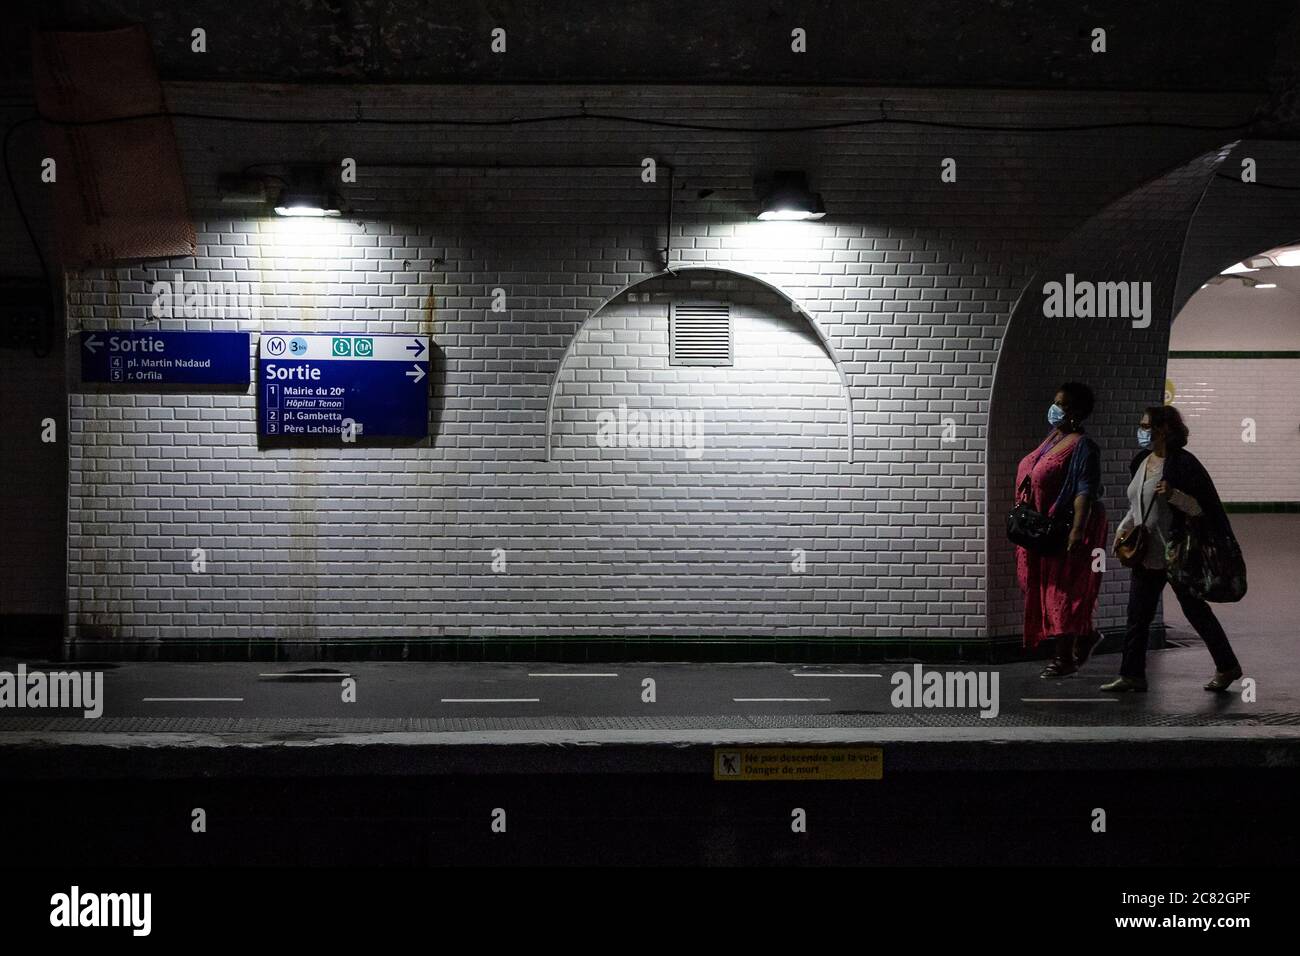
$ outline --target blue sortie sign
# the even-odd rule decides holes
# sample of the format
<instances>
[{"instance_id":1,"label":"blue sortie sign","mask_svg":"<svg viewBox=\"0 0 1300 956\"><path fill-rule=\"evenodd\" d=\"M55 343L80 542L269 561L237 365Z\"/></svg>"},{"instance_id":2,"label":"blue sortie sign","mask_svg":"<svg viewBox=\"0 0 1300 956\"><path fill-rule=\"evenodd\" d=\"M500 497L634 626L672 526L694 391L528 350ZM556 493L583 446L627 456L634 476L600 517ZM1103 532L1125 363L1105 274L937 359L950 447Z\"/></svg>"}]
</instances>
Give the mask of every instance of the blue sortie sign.
<instances>
[{"instance_id":1,"label":"blue sortie sign","mask_svg":"<svg viewBox=\"0 0 1300 956\"><path fill-rule=\"evenodd\" d=\"M427 435L428 403L429 341L427 337L383 335L263 333L259 349L259 434L276 437L346 435L350 423L357 438L390 436L423 437Z\"/></svg>"},{"instance_id":2,"label":"blue sortie sign","mask_svg":"<svg viewBox=\"0 0 1300 956\"><path fill-rule=\"evenodd\" d=\"M81 376L83 382L128 386L171 385L249 385L250 333L244 332L110 331L80 332Z\"/></svg>"}]
</instances>

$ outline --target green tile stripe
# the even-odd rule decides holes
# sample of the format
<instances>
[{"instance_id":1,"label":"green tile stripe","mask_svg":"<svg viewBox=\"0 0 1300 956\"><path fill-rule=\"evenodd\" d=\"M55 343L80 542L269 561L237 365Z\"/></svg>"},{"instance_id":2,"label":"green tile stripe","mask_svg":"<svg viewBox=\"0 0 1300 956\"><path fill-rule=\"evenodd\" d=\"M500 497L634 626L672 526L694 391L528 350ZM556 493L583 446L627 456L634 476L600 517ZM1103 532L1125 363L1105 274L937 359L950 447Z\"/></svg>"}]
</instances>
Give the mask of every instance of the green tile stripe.
<instances>
[{"instance_id":1,"label":"green tile stripe","mask_svg":"<svg viewBox=\"0 0 1300 956\"><path fill-rule=\"evenodd\" d=\"M1223 502L1225 510L1231 513L1300 513L1300 502L1273 501L1275 502Z\"/></svg>"},{"instance_id":2,"label":"green tile stripe","mask_svg":"<svg viewBox=\"0 0 1300 956\"><path fill-rule=\"evenodd\" d=\"M1268 350L1257 351L1213 350L1195 350L1179 351L1171 350L1168 358L1175 359L1300 359L1300 351Z\"/></svg>"}]
</instances>

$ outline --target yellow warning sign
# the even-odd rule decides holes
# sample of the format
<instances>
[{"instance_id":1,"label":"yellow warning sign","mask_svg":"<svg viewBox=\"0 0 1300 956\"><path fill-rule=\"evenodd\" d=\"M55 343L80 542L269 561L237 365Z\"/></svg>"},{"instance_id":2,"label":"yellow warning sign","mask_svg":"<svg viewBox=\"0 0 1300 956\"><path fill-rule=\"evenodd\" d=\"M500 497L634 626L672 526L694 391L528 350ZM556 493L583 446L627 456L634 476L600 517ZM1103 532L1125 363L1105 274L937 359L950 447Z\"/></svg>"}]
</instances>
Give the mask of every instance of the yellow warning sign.
<instances>
[{"instance_id":1,"label":"yellow warning sign","mask_svg":"<svg viewBox=\"0 0 1300 956\"><path fill-rule=\"evenodd\" d=\"M882 749L877 747L804 748L716 748L714 759L714 780L880 780L883 772Z\"/></svg>"}]
</instances>

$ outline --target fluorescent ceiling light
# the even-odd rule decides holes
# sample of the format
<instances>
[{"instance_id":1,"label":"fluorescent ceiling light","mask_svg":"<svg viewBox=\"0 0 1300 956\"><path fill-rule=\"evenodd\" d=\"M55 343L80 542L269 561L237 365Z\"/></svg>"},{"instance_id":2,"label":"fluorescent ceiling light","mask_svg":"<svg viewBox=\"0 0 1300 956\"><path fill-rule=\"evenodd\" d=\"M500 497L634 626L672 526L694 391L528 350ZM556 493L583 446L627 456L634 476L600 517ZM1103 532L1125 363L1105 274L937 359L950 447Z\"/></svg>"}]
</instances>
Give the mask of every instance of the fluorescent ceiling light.
<instances>
[{"instance_id":1,"label":"fluorescent ceiling light","mask_svg":"<svg viewBox=\"0 0 1300 956\"><path fill-rule=\"evenodd\" d=\"M1247 266L1244 262L1239 262L1221 271L1221 274L1226 275L1247 272L1259 271L1258 270Z\"/></svg>"},{"instance_id":2,"label":"fluorescent ceiling light","mask_svg":"<svg viewBox=\"0 0 1300 956\"><path fill-rule=\"evenodd\" d=\"M1285 267L1291 267L1300 266L1300 248L1289 248L1276 253L1273 258L1277 265Z\"/></svg>"},{"instance_id":3,"label":"fluorescent ceiling light","mask_svg":"<svg viewBox=\"0 0 1300 956\"><path fill-rule=\"evenodd\" d=\"M1272 289L1277 288L1277 284L1263 283L1255 283L1252 288L1259 289Z\"/></svg>"}]
</instances>

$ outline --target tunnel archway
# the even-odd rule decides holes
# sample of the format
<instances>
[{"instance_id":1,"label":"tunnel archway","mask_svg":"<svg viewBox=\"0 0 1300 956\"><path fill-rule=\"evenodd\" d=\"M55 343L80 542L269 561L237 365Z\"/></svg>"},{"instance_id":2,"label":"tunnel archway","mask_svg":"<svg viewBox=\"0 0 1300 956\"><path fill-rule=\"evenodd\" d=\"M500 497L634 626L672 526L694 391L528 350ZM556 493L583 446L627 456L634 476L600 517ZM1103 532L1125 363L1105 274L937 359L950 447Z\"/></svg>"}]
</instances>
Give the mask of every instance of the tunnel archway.
<instances>
[{"instance_id":1,"label":"tunnel archway","mask_svg":"<svg viewBox=\"0 0 1300 956\"><path fill-rule=\"evenodd\" d=\"M1092 385L1098 405L1086 428L1102 449L1103 502L1113 529L1125 513L1133 412L1162 396L1170 327L1178 299L1179 279L1190 227L1205 194L1236 144L1229 144L1191 160L1113 202L1069 237L1023 290L1011 316L998 356L990 405L985 487L988 584L988 631L993 640L1021 634L1023 606L1015 575L1014 548L1005 540L1004 517L1014 500L1014 476L1018 461L1041 441L1049 428L1044 415L1059 384L1075 379ZM1072 288L1089 283L1119 284L1143 296L1145 315L1138 315L1134 300L1125 308L1066 312L1048 307L1049 282ZM1109 565L1093 620L1102 629L1123 626L1128 584L1117 563Z\"/></svg>"},{"instance_id":2,"label":"tunnel archway","mask_svg":"<svg viewBox=\"0 0 1300 956\"><path fill-rule=\"evenodd\" d=\"M999 353L989 417L989 452L986 476L989 630L994 637L1019 634L1021 606L1012 557L1002 525L1016 463L1045 433L1044 411L1056 386L1068 378L1089 381L1097 391L1098 408L1088 429L1102 446L1106 505L1113 528L1124 513L1134 413L1163 399L1174 322L1201 287L1234 263L1297 239L1300 204L1300 159L1292 141L1243 139L1202 155L1121 198L1088 222L1061 246L1050 263L1025 288L1014 310ZM1127 318L1069 320L1043 316L1043 286L1049 281L1059 281L1068 273L1080 279L1152 282L1150 326L1138 328ZM1096 623L1103 628L1123 625L1128 578L1111 565L1098 605ZM1260 171L1257 182L1241 174L1246 167Z\"/></svg>"}]
</instances>

